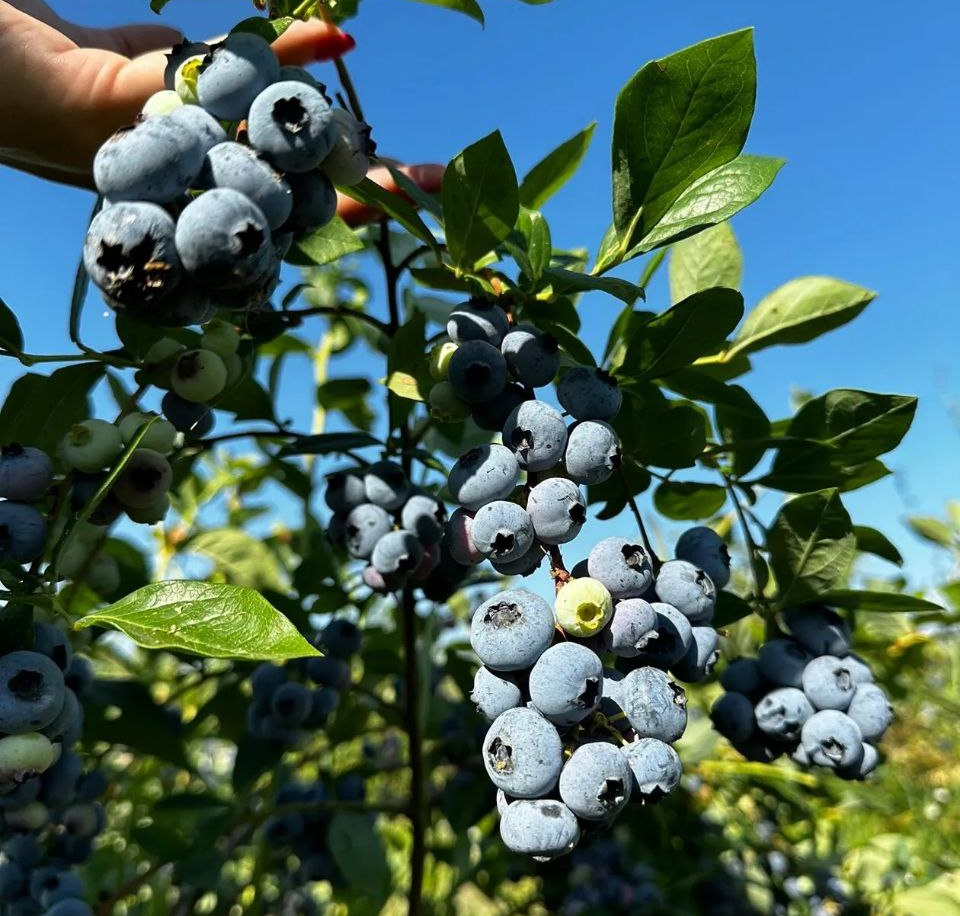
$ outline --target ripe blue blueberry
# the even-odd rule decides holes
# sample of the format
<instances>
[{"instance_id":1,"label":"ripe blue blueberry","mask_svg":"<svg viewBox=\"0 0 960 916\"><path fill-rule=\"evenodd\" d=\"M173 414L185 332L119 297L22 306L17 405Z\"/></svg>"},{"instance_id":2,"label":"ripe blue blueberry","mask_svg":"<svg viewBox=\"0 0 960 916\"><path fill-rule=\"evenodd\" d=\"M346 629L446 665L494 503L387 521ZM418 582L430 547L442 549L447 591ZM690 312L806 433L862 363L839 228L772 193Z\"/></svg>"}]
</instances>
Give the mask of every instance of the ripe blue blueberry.
<instances>
[{"instance_id":1,"label":"ripe blue blueberry","mask_svg":"<svg viewBox=\"0 0 960 916\"><path fill-rule=\"evenodd\" d=\"M325 626L318 639L318 644L331 655L345 660L359 653L362 645L362 633L358 625L346 618L336 618Z\"/></svg>"},{"instance_id":2,"label":"ripe blue blueberry","mask_svg":"<svg viewBox=\"0 0 960 916\"><path fill-rule=\"evenodd\" d=\"M540 567L546 555L541 545L535 542L528 551L515 559L507 561L491 560L491 564L496 571L504 576L529 576Z\"/></svg>"},{"instance_id":3,"label":"ripe blue blueberry","mask_svg":"<svg viewBox=\"0 0 960 916\"><path fill-rule=\"evenodd\" d=\"M251 145L260 152L278 168L286 172L303 173L315 170L331 150L336 138L336 129L330 104L318 88L296 81L282 81L269 86L259 94L250 107L248 118L248 134Z\"/></svg>"},{"instance_id":4,"label":"ripe blue blueberry","mask_svg":"<svg viewBox=\"0 0 960 916\"><path fill-rule=\"evenodd\" d=\"M672 671L680 680L690 683L697 683L710 676L719 658L719 635L713 627L707 626L693 626L692 631L692 640L686 655L672 667Z\"/></svg>"},{"instance_id":5,"label":"ripe blue blueberry","mask_svg":"<svg viewBox=\"0 0 960 916\"><path fill-rule=\"evenodd\" d=\"M406 500L401 511L401 524L404 529L415 534L422 544L427 545L438 544L442 537L445 514L444 505L428 494L416 493Z\"/></svg>"},{"instance_id":6,"label":"ripe blue blueberry","mask_svg":"<svg viewBox=\"0 0 960 916\"><path fill-rule=\"evenodd\" d=\"M306 666L306 676L316 684L338 690L344 690L351 682L351 669L346 660L331 656L325 657L316 657L308 659Z\"/></svg>"},{"instance_id":7,"label":"ripe blue blueberry","mask_svg":"<svg viewBox=\"0 0 960 916\"><path fill-rule=\"evenodd\" d=\"M764 685L764 680L759 668L759 664L755 658L739 657L731 660L726 666L719 679L721 685L726 691L737 692L748 695L753 694L762 689Z\"/></svg>"},{"instance_id":8,"label":"ripe blue blueberry","mask_svg":"<svg viewBox=\"0 0 960 916\"><path fill-rule=\"evenodd\" d=\"M529 687L530 698L538 710L549 720L560 726L569 726L581 721L599 707L602 694L603 669L601 660L594 652L582 644L571 642L561 642L547 649L536 662L530 674Z\"/></svg>"},{"instance_id":9,"label":"ripe blue blueberry","mask_svg":"<svg viewBox=\"0 0 960 916\"><path fill-rule=\"evenodd\" d=\"M647 593L653 581L653 572L650 558L642 545L619 537L608 537L597 543L590 552L587 562L590 577L595 578L606 586L614 599L640 597Z\"/></svg>"},{"instance_id":10,"label":"ripe blue blueberry","mask_svg":"<svg viewBox=\"0 0 960 916\"><path fill-rule=\"evenodd\" d=\"M235 142L228 141L214 146L206 155L204 165L198 180L199 186L205 189L228 188L242 193L261 209L272 231L278 229L286 222L292 211L293 196L290 188L280 175L252 149Z\"/></svg>"},{"instance_id":11,"label":"ripe blue blueberry","mask_svg":"<svg viewBox=\"0 0 960 916\"><path fill-rule=\"evenodd\" d=\"M187 401L172 391L168 391L163 397L161 407L164 415L178 431L188 435L195 439L204 437L212 428L214 421L213 413L209 405Z\"/></svg>"},{"instance_id":12,"label":"ripe blue blueberry","mask_svg":"<svg viewBox=\"0 0 960 916\"><path fill-rule=\"evenodd\" d=\"M529 471L538 472L551 469L562 461L567 441L567 429L562 417L556 409L542 401L526 400L513 409L502 428L502 443L512 450L520 467Z\"/></svg>"},{"instance_id":13,"label":"ripe blue blueberry","mask_svg":"<svg viewBox=\"0 0 960 916\"><path fill-rule=\"evenodd\" d=\"M712 620L716 602L716 586L704 571L683 560L674 560L663 563L656 577L656 593L661 600L675 607L695 624L707 624Z\"/></svg>"},{"instance_id":14,"label":"ripe blue blueberry","mask_svg":"<svg viewBox=\"0 0 960 916\"><path fill-rule=\"evenodd\" d=\"M814 713L814 709L803 692L795 687L785 687L771 691L756 704L755 715L757 724L761 731L776 740L793 741L799 739L803 725Z\"/></svg>"},{"instance_id":15,"label":"ripe blue blueberry","mask_svg":"<svg viewBox=\"0 0 960 916\"><path fill-rule=\"evenodd\" d=\"M854 654L842 656L841 660L849 671L854 682L857 685L864 683L873 682L874 678L871 670L868 664L861 658Z\"/></svg>"},{"instance_id":16,"label":"ripe blue blueberry","mask_svg":"<svg viewBox=\"0 0 960 916\"><path fill-rule=\"evenodd\" d=\"M759 650L757 658L760 671L766 681L778 686L802 688L802 674L812 657L801 645L791 639L773 639L764 644Z\"/></svg>"},{"instance_id":17,"label":"ripe blue blueberry","mask_svg":"<svg viewBox=\"0 0 960 916\"><path fill-rule=\"evenodd\" d=\"M521 384L530 388L542 387L551 383L559 369L560 359L559 344L553 335L541 331L532 325L522 324L517 326L504 335L501 345L501 350L510 371Z\"/></svg>"},{"instance_id":18,"label":"ripe blue blueberry","mask_svg":"<svg viewBox=\"0 0 960 916\"><path fill-rule=\"evenodd\" d=\"M41 498L48 490L53 478L53 467L49 456L42 450L31 447L24 447L16 443L12 443L3 447L0 453L0 498L20 501L29 501Z\"/></svg>"},{"instance_id":19,"label":"ripe blue blueberry","mask_svg":"<svg viewBox=\"0 0 960 916\"><path fill-rule=\"evenodd\" d=\"M501 445L491 444L476 447L469 450L455 463L449 474L448 485L452 497L466 509L475 510L492 501L505 499L512 494L519 480L520 469L512 452Z\"/></svg>"},{"instance_id":20,"label":"ripe blue blueberry","mask_svg":"<svg viewBox=\"0 0 960 916\"><path fill-rule=\"evenodd\" d=\"M683 532L676 545L675 555L678 560L684 560L701 569L710 577L717 589L721 589L729 582L731 558L725 542L713 529L705 526L698 526Z\"/></svg>"},{"instance_id":21,"label":"ripe blue blueberry","mask_svg":"<svg viewBox=\"0 0 960 916\"><path fill-rule=\"evenodd\" d=\"M510 328L506 313L495 303L482 299L472 299L454 308L448 319L446 328L449 336L455 343L463 343L469 341L484 341L496 347L500 347L502 340Z\"/></svg>"},{"instance_id":22,"label":"ripe blue blueberry","mask_svg":"<svg viewBox=\"0 0 960 916\"><path fill-rule=\"evenodd\" d=\"M805 605L787 610L784 615L785 622L794 638L813 656L829 655L842 656L850 653L851 637L849 625L845 619L831 609L818 605Z\"/></svg>"},{"instance_id":23,"label":"ripe blue blueberry","mask_svg":"<svg viewBox=\"0 0 960 916\"><path fill-rule=\"evenodd\" d=\"M286 729L302 725L310 714L311 709L312 695L310 689L298 682L287 682L278 687L271 698L271 714L277 723Z\"/></svg>"},{"instance_id":24,"label":"ripe blue blueberry","mask_svg":"<svg viewBox=\"0 0 960 916\"><path fill-rule=\"evenodd\" d=\"M571 541L578 535L587 519L586 505L579 487L570 480L560 477L550 477L535 486L528 493L527 508L537 539L545 544L558 545Z\"/></svg>"},{"instance_id":25,"label":"ripe blue blueberry","mask_svg":"<svg viewBox=\"0 0 960 916\"><path fill-rule=\"evenodd\" d=\"M11 903L20 897L26 885L26 874L23 868L14 861L6 861L0 864L0 902Z\"/></svg>"},{"instance_id":26,"label":"ripe blue blueberry","mask_svg":"<svg viewBox=\"0 0 960 916\"><path fill-rule=\"evenodd\" d=\"M45 916L94 916L94 912L90 905L84 901L76 898L68 898L59 901L52 906L46 911Z\"/></svg>"},{"instance_id":27,"label":"ripe blue blueberry","mask_svg":"<svg viewBox=\"0 0 960 916\"><path fill-rule=\"evenodd\" d=\"M633 785L633 775L625 756L612 744L604 742L590 742L577 747L564 766L559 779L559 791L561 799L577 816L589 821L603 821L614 816L622 810L629 800Z\"/></svg>"},{"instance_id":28,"label":"ripe blue blueberry","mask_svg":"<svg viewBox=\"0 0 960 916\"><path fill-rule=\"evenodd\" d=\"M8 501L2 501L0 505L0 562L12 562L18 564L31 563L41 555L46 544L48 532L48 524L46 518L31 504Z\"/></svg>"},{"instance_id":29,"label":"ripe blue blueberry","mask_svg":"<svg viewBox=\"0 0 960 916\"><path fill-rule=\"evenodd\" d=\"M620 441L614 430L607 423L598 421L583 421L572 426L569 432L565 455L565 465L568 475L578 483L592 485L602 483L608 479L621 464Z\"/></svg>"},{"instance_id":30,"label":"ripe blue blueberry","mask_svg":"<svg viewBox=\"0 0 960 916\"><path fill-rule=\"evenodd\" d=\"M746 695L733 691L722 694L711 708L710 716L716 730L733 744L737 745L748 740L755 731L756 725L754 705Z\"/></svg>"},{"instance_id":31,"label":"ripe blue blueberry","mask_svg":"<svg viewBox=\"0 0 960 916\"><path fill-rule=\"evenodd\" d=\"M472 690L470 696L480 713L491 722L509 709L521 706L523 700L521 690L508 675L495 673L482 665L476 673Z\"/></svg>"},{"instance_id":32,"label":"ripe blue blueberry","mask_svg":"<svg viewBox=\"0 0 960 916\"><path fill-rule=\"evenodd\" d=\"M527 707L519 707L505 711L495 720L486 734L483 744L483 754L486 771L493 784L517 799L534 798L548 794L556 786L563 764L563 745L557 729L535 710Z\"/></svg>"},{"instance_id":33,"label":"ripe blue blueberry","mask_svg":"<svg viewBox=\"0 0 960 916\"><path fill-rule=\"evenodd\" d=\"M408 575L416 569L422 558L423 550L416 536L408 531L401 530L389 532L379 539L373 549L371 556L371 565L385 576L396 575Z\"/></svg>"},{"instance_id":34,"label":"ripe blue blueberry","mask_svg":"<svg viewBox=\"0 0 960 916\"><path fill-rule=\"evenodd\" d=\"M355 559L369 559L378 541L393 529L392 519L382 507L365 503L351 510L346 519L344 534L344 542L348 553Z\"/></svg>"},{"instance_id":35,"label":"ripe blue blueberry","mask_svg":"<svg viewBox=\"0 0 960 916\"><path fill-rule=\"evenodd\" d=\"M474 613L471 623L471 646L485 666L500 671L513 671L530 667L551 644L554 634L554 618L551 606L539 596L522 589L510 589L497 594L480 605Z\"/></svg>"},{"instance_id":36,"label":"ripe blue blueberry","mask_svg":"<svg viewBox=\"0 0 960 916\"><path fill-rule=\"evenodd\" d=\"M803 725L801 733L801 740L804 750L813 764L833 768L847 768L858 765L863 755L863 736L857 723L845 713L835 710L823 710L813 714Z\"/></svg>"},{"instance_id":37,"label":"ripe blue blueberry","mask_svg":"<svg viewBox=\"0 0 960 916\"><path fill-rule=\"evenodd\" d=\"M55 904L63 900L75 899L80 900L84 895L84 884L79 875L68 871L63 871L54 876L44 883L40 899L43 906L49 910ZM94 816L94 827L97 820Z\"/></svg>"},{"instance_id":38,"label":"ripe blue blueberry","mask_svg":"<svg viewBox=\"0 0 960 916\"><path fill-rule=\"evenodd\" d=\"M634 790L644 803L655 803L678 787L682 771L680 759L675 750L668 744L654 738L642 738L621 748L634 777Z\"/></svg>"},{"instance_id":39,"label":"ripe blue blueberry","mask_svg":"<svg viewBox=\"0 0 960 916\"><path fill-rule=\"evenodd\" d=\"M186 105L170 113L167 117L171 123L184 132L193 134L196 138L204 155L215 146L228 140L227 133L215 117L198 105Z\"/></svg>"},{"instance_id":40,"label":"ripe blue blueberry","mask_svg":"<svg viewBox=\"0 0 960 916\"><path fill-rule=\"evenodd\" d=\"M64 693L64 700L58 715L50 723L39 731L51 740L61 739L67 734L78 734L82 731L83 715L83 710L75 694L67 688ZM74 743L65 741L64 743Z\"/></svg>"},{"instance_id":41,"label":"ripe blue blueberry","mask_svg":"<svg viewBox=\"0 0 960 916\"><path fill-rule=\"evenodd\" d=\"M880 738L893 721L893 711L885 692L878 686L871 683L863 683L856 688L846 713L858 725L864 741L874 741Z\"/></svg>"},{"instance_id":42,"label":"ripe blue blueberry","mask_svg":"<svg viewBox=\"0 0 960 916\"><path fill-rule=\"evenodd\" d=\"M848 768L838 768L836 771L837 775L844 779L863 780L875 770L879 762L879 755L877 749L871 744L865 742L862 747L862 755L859 762Z\"/></svg>"},{"instance_id":43,"label":"ripe blue blueberry","mask_svg":"<svg viewBox=\"0 0 960 916\"><path fill-rule=\"evenodd\" d=\"M563 375L557 386L557 397L564 410L577 420L587 420L608 421L616 417L622 404L622 395L614 378L602 369L579 367L570 370Z\"/></svg>"},{"instance_id":44,"label":"ripe blue blueberry","mask_svg":"<svg viewBox=\"0 0 960 916\"><path fill-rule=\"evenodd\" d=\"M687 618L672 606L661 602L650 603L657 616L655 638L650 639L636 657L644 665L667 669L679 662L688 652L693 639L691 624Z\"/></svg>"},{"instance_id":45,"label":"ripe blue blueberry","mask_svg":"<svg viewBox=\"0 0 960 916\"><path fill-rule=\"evenodd\" d=\"M366 494L362 471L358 469L352 469L333 473L327 476L324 498L328 507L335 512L346 512L366 501Z\"/></svg>"},{"instance_id":46,"label":"ripe blue blueberry","mask_svg":"<svg viewBox=\"0 0 960 916\"><path fill-rule=\"evenodd\" d=\"M83 774L83 762L79 755L71 751L64 751L56 762L44 773L43 784L41 791L41 800L48 806L52 808L61 808L72 802L75 796L78 784Z\"/></svg>"},{"instance_id":47,"label":"ripe blue blueberry","mask_svg":"<svg viewBox=\"0 0 960 916\"><path fill-rule=\"evenodd\" d=\"M842 660L830 655L818 657L809 662L802 675L802 688L807 697L816 709L837 709L842 711L847 709L857 687L852 671Z\"/></svg>"},{"instance_id":48,"label":"ripe blue blueberry","mask_svg":"<svg viewBox=\"0 0 960 916\"><path fill-rule=\"evenodd\" d=\"M219 119L229 121L237 121L246 117L251 106L263 90L279 78L279 63L269 44L261 37L248 33L237 32L227 36L224 41L214 46L202 61L197 80L197 96L203 108Z\"/></svg>"},{"instance_id":49,"label":"ripe blue blueberry","mask_svg":"<svg viewBox=\"0 0 960 916\"><path fill-rule=\"evenodd\" d=\"M499 500L486 504L478 509L473 520L471 531L472 540L478 551L485 557L498 562L507 562L518 559L527 553L533 545L535 536L533 524L527 511L515 503Z\"/></svg>"},{"instance_id":50,"label":"ripe blue blueberry","mask_svg":"<svg viewBox=\"0 0 960 916\"><path fill-rule=\"evenodd\" d=\"M491 432L500 432L514 410L522 404L532 400L532 394L522 386L513 382L509 382L499 395L491 400L472 405L470 413L474 421L481 429Z\"/></svg>"},{"instance_id":51,"label":"ripe blue blueberry","mask_svg":"<svg viewBox=\"0 0 960 916\"><path fill-rule=\"evenodd\" d=\"M448 380L456 395L468 404L474 405L492 400L502 393L508 381L507 367L500 350L483 340L470 340L460 345L451 358L448 369Z\"/></svg>"},{"instance_id":52,"label":"ripe blue blueberry","mask_svg":"<svg viewBox=\"0 0 960 916\"><path fill-rule=\"evenodd\" d=\"M337 199L335 188L329 179L322 173L313 171L302 174L288 174L286 179L293 195L293 205L290 217L284 229L296 233L308 232L321 228L330 222L336 213Z\"/></svg>"},{"instance_id":53,"label":"ripe blue blueberry","mask_svg":"<svg viewBox=\"0 0 960 916\"><path fill-rule=\"evenodd\" d=\"M411 490L411 485L402 467L397 463L387 460L383 460L365 468L363 477L366 496L366 501L390 511L398 509L404 504Z\"/></svg>"},{"instance_id":54,"label":"ripe blue blueberry","mask_svg":"<svg viewBox=\"0 0 960 916\"><path fill-rule=\"evenodd\" d=\"M485 559L474 543L472 537L472 529L474 513L461 507L453 512L445 527L444 542L454 561L466 567L477 565Z\"/></svg>"},{"instance_id":55,"label":"ripe blue blueberry","mask_svg":"<svg viewBox=\"0 0 960 916\"><path fill-rule=\"evenodd\" d=\"M580 828L576 817L570 809L561 802L547 799L521 800L509 804L501 819L500 834L504 845L513 852L532 856L536 861L548 861L571 851L580 840Z\"/></svg>"},{"instance_id":56,"label":"ripe blue blueberry","mask_svg":"<svg viewBox=\"0 0 960 916\"><path fill-rule=\"evenodd\" d=\"M605 648L620 657L629 658L635 657L647 646L649 641L656 638L657 615L651 604L639 598L617 600L614 605L613 615L608 626L601 632Z\"/></svg>"},{"instance_id":57,"label":"ripe blue blueberry","mask_svg":"<svg viewBox=\"0 0 960 916\"><path fill-rule=\"evenodd\" d=\"M651 667L642 667L629 672L619 684L619 696L622 708L632 726L640 737L648 737L671 743L679 739L684 733L687 722L687 703L685 691L662 671Z\"/></svg>"}]
</instances>

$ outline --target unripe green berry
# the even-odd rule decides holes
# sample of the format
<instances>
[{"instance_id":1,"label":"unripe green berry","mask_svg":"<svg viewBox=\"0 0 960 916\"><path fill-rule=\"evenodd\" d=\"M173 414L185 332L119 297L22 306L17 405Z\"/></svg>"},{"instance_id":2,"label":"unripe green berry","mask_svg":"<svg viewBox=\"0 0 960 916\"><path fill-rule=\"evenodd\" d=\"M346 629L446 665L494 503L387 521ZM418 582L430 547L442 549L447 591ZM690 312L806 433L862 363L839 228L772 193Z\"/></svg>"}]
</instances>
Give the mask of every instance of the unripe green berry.
<instances>
[{"instance_id":1,"label":"unripe green berry","mask_svg":"<svg viewBox=\"0 0 960 916\"><path fill-rule=\"evenodd\" d=\"M148 350L144 356L144 364L148 366L159 364L171 359L186 349L185 345L174 339L167 336L156 341Z\"/></svg>"},{"instance_id":2,"label":"unripe green berry","mask_svg":"<svg viewBox=\"0 0 960 916\"><path fill-rule=\"evenodd\" d=\"M100 543L93 544L84 542L79 538L72 536L59 555L58 570L60 575L68 579L75 579L82 575L92 564L91 558L100 548Z\"/></svg>"},{"instance_id":3,"label":"unripe green berry","mask_svg":"<svg viewBox=\"0 0 960 916\"><path fill-rule=\"evenodd\" d=\"M169 496L165 495L158 500L145 507L126 507L126 512L131 521L141 524L146 524L150 525L162 522L165 518L170 508Z\"/></svg>"},{"instance_id":4,"label":"unripe green berry","mask_svg":"<svg viewBox=\"0 0 960 916\"><path fill-rule=\"evenodd\" d=\"M53 763L55 758L54 747L47 737L32 732L19 735L13 735L0 739L0 791L7 791L29 779L46 771Z\"/></svg>"},{"instance_id":5,"label":"unripe green berry","mask_svg":"<svg viewBox=\"0 0 960 916\"><path fill-rule=\"evenodd\" d=\"M429 355L428 365L430 374L432 378L438 381L446 380L450 361L458 348L457 344L451 341L445 341L434 346Z\"/></svg>"},{"instance_id":6,"label":"unripe green berry","mask_svg":"<svg viewBox=\"0 0 960 916\"><path fill-rule=\"evenodd\" d=\"M111 556L103 555L95 558L90 565L85 577L85 582L93 591L102 596L110 595L118 589L120 584L120 571L116 559Z\"/></svg>"},{"instance_id":7,"label":"unripe green berry","mask_svg":"<svg viewBox=\"0 0 960 916\"><path fill-rule=\"evenodd\" d=\"M207 402L216 397L224 390L227 380L227 370L221 357L210 350L188 350L177 359L172 374L171 383L173 391L185 400L197 403Z\"/></svg>"},{"instance_id":8,"label":"unripe green berry","mask_svg":"<svg viewBox=\"0 0 960 916\"><path fill-rule=\"evenodd\" d=\"M8 811L5 815L5 822L7 826L15 830L26 832L38 831L46 825L49 817L49 813L47 807L39 801L34 801L20 808Z\"/></svg>"},{"instance_id":9,"label":"unripe green berry","mask_svg":"<svg viewBox=\"0 0 960 916\"><path fill-rule=\"evenodd\" d=\"M141 427L157 416L140 443L140 447L151 449L164 455L168 454L174 448L177 432L174 426L167 420L154 413L133 412L127 415L120 420L118 425L124 442L128 443L134 438Z\"/></svg>"},{"instance_id":10,"label":"unripe green berry","mask_svg":"<svg viewBox=\"0 0 960 916\"><path fill-rule=\"evenodd\" d=\"M176 72L174 80L175 91L185 104L199 104L197 92L197 84L200 66L204 58L202 54L187 59Z\"/></svg>"},{"instance_id":11,"label":"unripe green berry","mask_svg":"<svg viewBox=\"0 0 960 916\"><path fill-rule=\"evenodd\" d=\"M431 416L442 422L455 422L463 420L470 416L471 410L469 406L458 397L448 381L440 381L430 389L428 400Z\"/></svg>"},{"instance_id":12,"label":"unripe green berry","mask_svg":"<svg viewBox=\"0 0 960 916\"><path fill-rule=\"evenodd\" d=\"M240 334L236 327L228 322L219 319L215 319L204 325L200 344L203 349L213 352L225 360L236 354L240 343Z\"/></svg>"},{"instance_id":13,"label":"unripe green berry","mask_svg":"<svg viewBox=\"0 0 960 916\"><path fill-rule=\"evenodd\" d=\"M119 429L113 424L103 420L91 419L74 425L64 438L62 448L62 456L68 465L82 472L93 473L109 467L123 449L123 440Z\"/></svg>"},{"instance_id":14,"label":"unripe green berry","mask_svg":"<svg viewBox=\"0 0 960 916\"><path fill-rule=\"evenodd\" d=\"M227 372L227 387L234 385L242 377L244 369L243 362L239 355L235 353L226 358L224 362Z\"/></svg>"},{"instance_id":15,"label":"unripe green berry","mask_svg":"<svg viewBox=\"0 0 960 916\"><path fill-rule=\"evenodd\" d=\"M147 100L142 109L142 117L147 118L168 115L185 104L176 91L164 89L155 93Z\"/></svg>"},{"instance_id":16,"label":"unripe green berry","mask_svg":"<svg viewBox=\"0 0 960 916\"><path fill-rule=\"evenodd\" d=\"M567 634L578 637L587 637L596 634L606 625L613 613L613 603L610 593L601 582L588 577L569 580L560 590L555 601L555 617L558 624Z\"/></svg>"}]
</instances>

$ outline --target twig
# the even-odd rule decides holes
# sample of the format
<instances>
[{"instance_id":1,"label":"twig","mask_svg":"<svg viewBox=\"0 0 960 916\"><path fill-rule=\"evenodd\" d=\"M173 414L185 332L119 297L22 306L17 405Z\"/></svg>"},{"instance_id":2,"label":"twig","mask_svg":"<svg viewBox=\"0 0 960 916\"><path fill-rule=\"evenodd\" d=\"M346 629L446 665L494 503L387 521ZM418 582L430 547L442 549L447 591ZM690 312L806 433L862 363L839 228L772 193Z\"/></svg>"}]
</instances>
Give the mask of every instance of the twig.
<instances>
[{"instance_id":1,"label":"twig","mask_svg":"<svg viewBox=\"0 0 960 916\"><path fill-rule=\"evenodd\" d=\"M420 695L421 689L417 651L417 622L413 590L408 586L403 589L401 601L403 620L404 658L406 693L405 725L408 736L411 779L410 817L412 832L412 842L410 862L410 880L407 916L419 916L421 910L426 850L426 815L424 785L423 735L420 714Z\"/></svg>"},{"instance_id":2,"label":"twig","mask_svg":"<svg viewBox=\"0 0 960 916\"><path fill-rule=\"evenodd\" d=\"M732 480L728 474L721 472L728 494L734 505L739 521L743 538L749 554L750 567L753 581L756 600L762 605L766 606L766 599L763 593L759 568L760 559L758 547L754 539L739 499L736 493Z\"/></svg>"},{"instance_id":3,"label":"twig","mask_svg":"<svg viewBox=\"0 0 960 916\"><path fill-rule=\"evenodd\" d=\"M651 559L654 575L658 572L662 563L653 548L645 527L638 505L633 495L622 465L617 468L617 472L621 481L628 504L635 518L644 547Z\"/></svg>"},{"instance_id":4,"label":"twig","mask_svg":"<svg viewBox=\"0 0 960 916\"><path fill-rule=\"evenodd\" d=\"M300 310L288 310L278 314L294 316L300 318L321 315L343 318L351 318L368 324L383 333L389 333L388 325L375 317L363 312L339 306L318 306Z\"/></svg>"}]
</instances>

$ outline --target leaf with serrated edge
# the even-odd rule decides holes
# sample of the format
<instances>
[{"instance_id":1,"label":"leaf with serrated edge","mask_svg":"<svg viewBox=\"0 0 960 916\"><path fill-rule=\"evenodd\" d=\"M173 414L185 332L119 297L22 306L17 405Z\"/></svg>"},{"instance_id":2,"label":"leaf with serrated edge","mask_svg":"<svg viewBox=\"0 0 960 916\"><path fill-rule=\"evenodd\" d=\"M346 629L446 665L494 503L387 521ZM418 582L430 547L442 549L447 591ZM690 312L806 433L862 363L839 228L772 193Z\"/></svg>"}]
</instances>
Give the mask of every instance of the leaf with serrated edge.
<instances>
[{"instance_id":1,"label":"leaf with serrated edge","mask_svg":"<svg viewBox=\"0 0 960 916\"><path fill-rule=\"evenodd\" d=\"M176 649L207 657L252 660L282 660L320 655L289 621L257 592L245 587L184 580L174 580L147 585L117 602L87 615L74 623L75 630L96 626L117 629L146 649Z\"/></svg>"}]
</instances>

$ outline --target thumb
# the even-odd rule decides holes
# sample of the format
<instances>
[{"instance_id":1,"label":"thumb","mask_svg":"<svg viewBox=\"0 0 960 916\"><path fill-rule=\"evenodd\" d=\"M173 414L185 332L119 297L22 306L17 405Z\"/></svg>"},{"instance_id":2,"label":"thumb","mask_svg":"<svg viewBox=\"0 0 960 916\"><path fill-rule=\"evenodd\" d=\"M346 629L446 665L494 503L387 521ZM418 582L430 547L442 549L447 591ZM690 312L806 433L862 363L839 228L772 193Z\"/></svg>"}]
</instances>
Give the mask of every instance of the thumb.
<instances>
[{"instance_id":1,"label":"thumb","mask_svg":"<svg viewBox=\"0 0 960 916\"><path fill-rule=\"evenodd\" d=\"M181 41L184 36L177 30L163 25L147 24L135 24L107 29L101 29L72 26L65 30L70 38L80 47L93 48L111 51L130 58L152 51L169 48Z\"/></svg>"}]
</instances>

